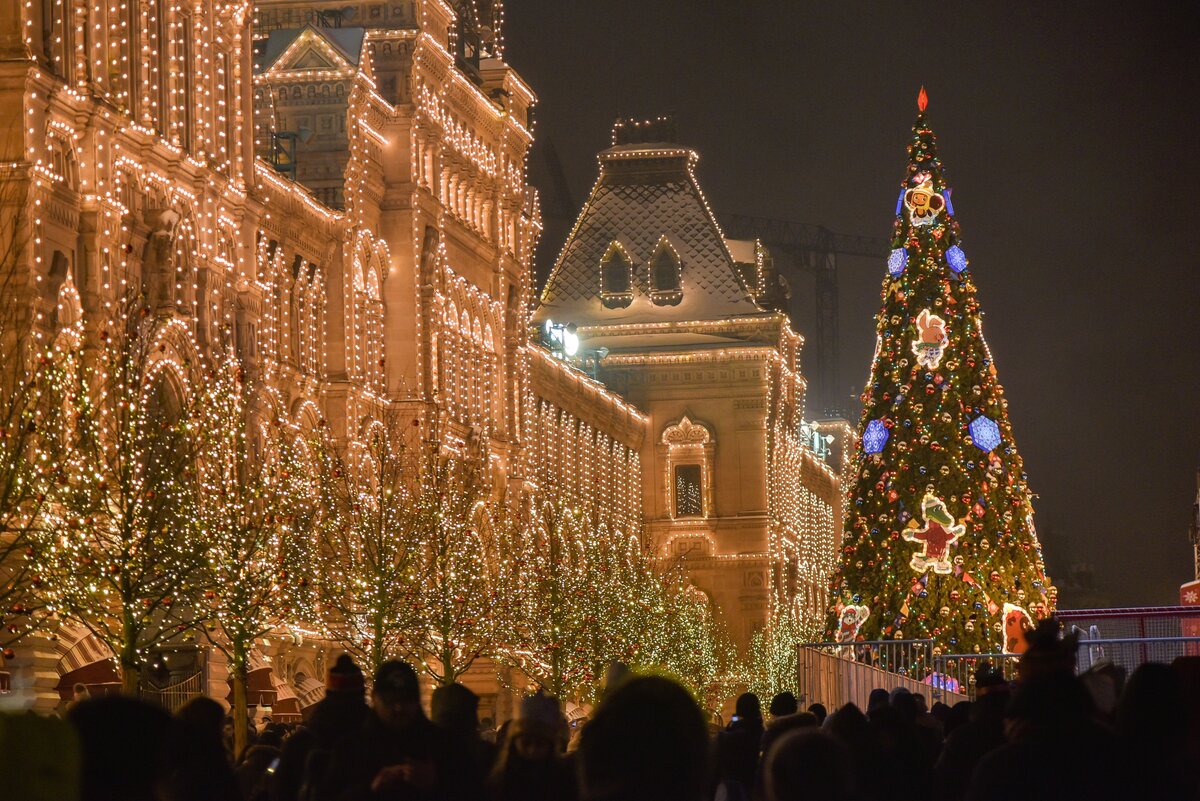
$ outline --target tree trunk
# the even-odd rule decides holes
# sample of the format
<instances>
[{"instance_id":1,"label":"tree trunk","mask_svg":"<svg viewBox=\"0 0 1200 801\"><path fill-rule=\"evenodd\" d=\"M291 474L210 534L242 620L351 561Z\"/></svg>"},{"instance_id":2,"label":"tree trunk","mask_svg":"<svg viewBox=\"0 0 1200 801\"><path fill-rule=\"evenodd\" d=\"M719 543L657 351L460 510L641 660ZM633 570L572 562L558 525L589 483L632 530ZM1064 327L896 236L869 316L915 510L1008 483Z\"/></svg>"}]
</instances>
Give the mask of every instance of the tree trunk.
<instances>
[{"instance_id":1,"label":"tree trunk","mask_svg":"<svg viewBox=\"0 0 1200 801\"><path fill-rule=\"evenodd\" d=\"M131 664L124 659L121 659L121 672L122 694L135 697L139 696L140 678L140 666L135 664Z\"/></svg>"},{"instance_id":2,"label":"tree trunk","mask_svg":"<svg viewBox=\"0 0 1200 801\"><path fill-rule=\"evenodd\" d=\"M372 675L380 667L384 660L384 654L382 632L382 623L377 620L374 629L374 637L371 646L370 657L370 671Z\"/></svg>"},{"instance_id":3,"label":"tree trunk","mask_svg":"<svg viewBox=\"0 0 1200 801\"><path fill-rule=\"evenodd\" d=\"M136 644L133 638L129 638L123 645L119 659L123 694L135 697L139 696L140 682L140 665L137 657Z\"/></svg>"},{"instance_id":4,"label":"tree trunk","mask_svg":"<svg viewBox=\"0 0 1200 801\"><path fill-rule=\"evenodd\" d=\"M235 759L240 758L248 744L248 737L247 658L246 647L235 643L233 657L233 706L234 728L234 753Z\"/></svg>"},{"instance_id":5,"label":"tree trunk","mask_svg":"<svg viewBox=\"0 0 1200 801\"><path fill-rule=\"evenodd\" d=\"M439 686L445 686L455 682L457 677L454 673L454 658L452 646L444 645L448 642L448 638L443 637L442 664L441 675L438 680Z\"/></svg>"}]
</instances>

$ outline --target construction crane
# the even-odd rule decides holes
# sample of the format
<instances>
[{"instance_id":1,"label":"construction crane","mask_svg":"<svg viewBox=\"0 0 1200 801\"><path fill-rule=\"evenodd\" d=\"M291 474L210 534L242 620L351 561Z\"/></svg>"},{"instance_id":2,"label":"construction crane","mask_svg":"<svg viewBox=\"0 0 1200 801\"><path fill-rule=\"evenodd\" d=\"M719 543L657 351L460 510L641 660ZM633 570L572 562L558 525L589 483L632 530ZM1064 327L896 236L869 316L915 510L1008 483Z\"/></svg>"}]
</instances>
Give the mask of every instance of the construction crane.
<instances>
[{"instance_id":1,"label":"construction crane","mask_svg":"<svg viewBox=\"0 0 1200 801\"><path fill-rule=\"evenodd\" d=\"M793 273L806 272L815 275L815 316L812 330L819 404L815 404L828 416L842 416L847 412L840 400L840 385L838 255L885 259L892 243L882 238L837 234L822 226L768 218L734 214L717 214L726 237L733 239L756 239L766 246L774 258L777 270L783 266Z\"/></svg>"}]
</instances>

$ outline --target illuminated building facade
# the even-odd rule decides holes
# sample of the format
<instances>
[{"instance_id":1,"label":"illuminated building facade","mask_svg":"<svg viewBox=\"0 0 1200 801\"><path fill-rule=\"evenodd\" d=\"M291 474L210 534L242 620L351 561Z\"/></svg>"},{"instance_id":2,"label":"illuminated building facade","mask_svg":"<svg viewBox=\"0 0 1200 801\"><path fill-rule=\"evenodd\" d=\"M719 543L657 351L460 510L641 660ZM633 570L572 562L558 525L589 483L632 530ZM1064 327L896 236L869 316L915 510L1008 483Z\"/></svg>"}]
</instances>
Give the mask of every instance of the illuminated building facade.
<instances>
[{"instance_id":1,"label":"illuminated building facade","mask_svg":"<svg viewBox=\"0 0 1200 801\"><path fill-rule=\"evenodd\" d=\"M559 256L534 317L538 325L573 326L571 348L582 365L592 365L597 378L644 414L646 431L639 450L646 534L660 555L685 559L691 578L723 614L735 641L744 645L781 605L790 605L803 621L818 621L824 610L827 580L834 563L841 512L841 480L835 466L849 434L844 424L808 424L802 419L806 384L800 369L801 338L778 307L771 258L759 242L725 240L693 174L698 154L675 143L669 119L643 123L617 122L612 147L599 154L600 174Z\"/></svg>"},{"instance_id":2,"label":"illuminated building facade","mask_svg":"<svg viewBox=\"0 0 1200 801\"><path fill-rule=\"evenodd\" d=\"M257 414L281 418L300 437L322 421L347 440L387 412L411 418L448 453L468 451L484 459L496 491L554 480L607 501L624 529L640 527L637 467L644 419L635 409L528 343L532 294L531 257L541 225L536 196L524 180L534 93L503 60L502 3L429 0L225 3L142 0L78 5L59 0L12 2L1 23L0 108L14 124L0 138L0 194L5 222L16 221L12 291L42 337L79 318L95 336L127 288L140 288L171 337L163 359L181 393L206 357L234 347L248 372L264 386ZM71 683L105 684L108 653L84 632L64 629L54 641L29 640L12 663L10 700L51 709ZM256 650L251 691L301 706L319 697L328 651L299 625ZM225 671L212 654L203 672L212 695L225 697ZM569 473L584 453L590 474Z\"/></svg>"},{"instance_id":3,"label":"illuminated building facade","mask_svg":"<svg viewBox=\"0 0 1200 801\"><path fill-rule=\"evenodd\" d=\"M557 309L570 243L535 324L531 259L541 226L537 197L525 181L533 92L504 61L502 3L433 0L232 2L11 0L0 18L0 110L10 122L0 139L0 210L14 232L5 297L44 338L81 319L89 336L98 336L129 287L141 290L168 336L161 358L181 394L208 357L233 349L263 389L255 414L281 420L301 438L323 421L341 438L353 439L372 421L394 411L417 422L423 438L485 459L495 490L548 488L598 511L612 529L648 535L664 553L686 554L697 583L729 614L739 640L766 618L771 594L819 610L836 517L837 477L801 437L800 339L768 302L769 257L753 243L723 243L707 210L657 232L613 234L591 258L594 304L563 310L581 326L587 350L612 350L593 378L529 339L531 328ZM114 681L106 650L84 630L64 627L54 640L28 639L8 667L12 690L0 704L52 709L76 681L96 687ZM318 700L331 650L301 624L264 639L252 655L251 694L283 715ZM690 172L696 155L673 144L649 159L641 146L605 157L605 169L658 163L703 203ZM182 682L200 676L210 695L227 696L224 658L211 652L168 659ZM481 685L484 667L468 678L484 696L484 713L498 714L495 688Z\"/></svg>"}]
</instances>

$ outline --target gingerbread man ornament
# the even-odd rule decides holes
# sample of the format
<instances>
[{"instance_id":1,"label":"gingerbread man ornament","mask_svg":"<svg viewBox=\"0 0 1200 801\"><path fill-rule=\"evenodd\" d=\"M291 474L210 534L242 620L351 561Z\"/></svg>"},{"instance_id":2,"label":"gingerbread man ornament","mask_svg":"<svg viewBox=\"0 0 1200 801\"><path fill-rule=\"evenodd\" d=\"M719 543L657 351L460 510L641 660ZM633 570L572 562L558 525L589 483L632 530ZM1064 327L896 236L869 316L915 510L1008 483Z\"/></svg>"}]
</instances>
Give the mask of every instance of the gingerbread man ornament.
<instances>
[{"instance_id":1,"label":"gingerbread man ornament","mask_svg":"<svg viewBox=\"0 0 1200 801\"><path fill-rule=\"evenodd\" d=\"M923 543L922 551L913 555L910 561L911 568L920 573L930 569L939 574L950 574L954 569L948 550L965 533L965 526L960 522L956 522L949 513L944 502L928 491L921 502L925 520L925 526L915 529L915 523L906 528L903 534L905 541Z\"/></svg>"}]
</instances>

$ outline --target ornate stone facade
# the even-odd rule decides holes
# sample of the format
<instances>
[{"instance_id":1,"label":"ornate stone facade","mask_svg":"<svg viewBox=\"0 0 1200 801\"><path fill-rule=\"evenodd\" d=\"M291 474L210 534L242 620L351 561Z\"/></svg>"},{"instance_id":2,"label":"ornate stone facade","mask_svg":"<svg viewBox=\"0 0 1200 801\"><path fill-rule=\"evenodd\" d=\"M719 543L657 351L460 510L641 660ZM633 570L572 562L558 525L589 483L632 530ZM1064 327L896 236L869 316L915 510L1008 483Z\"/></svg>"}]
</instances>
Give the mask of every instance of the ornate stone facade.
<instances>
[{"instance_id":1,"label":"ornate stone facade","mask_svg":"<svg viewBox=\"0 0 1200 801\"><path fill-rule=\"evenodd\" d=\"M824 610L828 575L834 564L842 500L836 459L815 453L802 413L806 383L800 371L801 338L774 304L771 259L759 243L725 241L694 176L697 153L675 143L667 119L643 123L617 122L613 147L599 154L600 175L549 277L534 321L574 325L580 362L596 365L596 377L646 416L640 455L646 534L662 556L684 559L692 579L722 613L736 642L743 644L784 605L792 605L803 620L818 621Z\"/></svg>"},{"instance_id":2,"label":"ornate stone facade","mask_svg":"<svg viewBox=\"0 0 1200 801\"><path fill-rule=\"evenodd\" d=\"M346 3L273 0L224 4L162 0L88 4L5 1L0 28L0 108L11 121L0 140L0 196L15 282L6 285L5 303L16 303L44 335L80 318L94 335L127 286L142 288L173 346L164 356L181 387L212 353L234 347L249 375L262 381L259 414L279 415L301 437L322 419L348 439L386 411L408 415L449 453L470 448L487 459L496 490L537 481L564 467L565 450L549 454L541 427L553 425L553 439L587 451L589 468L612 478L605 501L619 510L641 509L636 477L641 417L600 386L587 386L527 344L533 291L531 257L541 227L537 198L524 179L534 93L504 61L500 3L447 3L436 0ZM56 702L53 677L90 667L63 650L33 641L14 662L12 699L46 708ZM262 648L278 679L301 682L289 694L308 699L323 673L324 647L298 627ZM207 659L210 685L223 683L222 667ZM638 515L620 511L623 526L637 528ZM575 482L575 492L591 493L592 484ZM546 377L535 390L530 373Z\"/></svg>"},{"instance_id":3,"label":"ornate stone facade","mask_svg":"<svg viewBox=\"0 0 1200 801\"><path fill-rule=\"evenodd\" d=\"M534 289L531 258L541 227L537 196L525 182L533 92L504 61L500 2L265 0L257 2L2 0L0 20L0 111L10 123L0 131L0 201L9 281L3 298L44 337L82 318L88 337L100 332L127 287L141 288L167 336L161 358L181 389L210 356L232 348L263 387L255 414L278 416L300 437L324 420L342 438L352 438L385 412L409 416L448 453L469 450L486 458L495 489L554 488L602 512L612 528L645 533L666 553L686 554L698 584L730 615L740 641L763 622L774 594L820 608L837 492L837 476L798 439L804 383L798 371L799 339L782 315L767 308L769 261L760 247L742 242L736 265L691 177L695 154L679 146L617 147L603 155L605 175L622 168L635 189L644 169L669 177L685 216L661 225L624 217L587 257L581 294L595 302L570 312L590 348L611 347L595 381L530 340ZM53 708L59 682L98 663L70 637L70 646L33 639L13 662L8 703ZM278 698L314 701L329 649L298 623L260 648ZM541 315L554 314L579 238L578 227L547 291ZM218 656L203 661L209 686L218 697L226 675Z\"/></svg>"}]
</instances>

